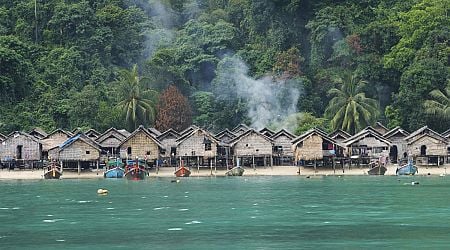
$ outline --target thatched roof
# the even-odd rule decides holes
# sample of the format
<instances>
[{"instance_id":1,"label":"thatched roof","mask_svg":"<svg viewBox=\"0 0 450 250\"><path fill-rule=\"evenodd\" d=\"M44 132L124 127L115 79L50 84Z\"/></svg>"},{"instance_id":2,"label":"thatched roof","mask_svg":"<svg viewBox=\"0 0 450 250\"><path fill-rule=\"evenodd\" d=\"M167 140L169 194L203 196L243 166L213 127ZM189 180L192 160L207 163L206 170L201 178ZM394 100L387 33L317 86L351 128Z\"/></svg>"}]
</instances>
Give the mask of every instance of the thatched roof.
<instances>
[{"instance_id":1,"label":"thatched roof","mask_svg":"<svg viewBox=\"0 0 450 250\"><path fill-rule=\"evenodd\" d=\"M159 136L160 134L161 136L161 132L155 128L151 127L147 129L155 138Z\"/></svg>"},{"instance_id":2,"label":"thatched roof","mask_svg":"<svg viewBox=\"0 0 450 250\"><path fill-rule=\"evenodd\" d=\"M22 135L31 140L38 143L41 143L41 141L37 138L33 136L32 136L27 133L20 131L14 131L12 132L6 136L6 138L2 141L5 141L9 139L10 138L15 137L19 135Z\"/></svg>"},{"instance_id":3,"label":"thatched roof","mask_svg":"<svg viewBox=\"0 0 450 250\"><path fill-rule=\"evenodd\" d=\"M347 147L348 147L357 142L365 138L366 137L373 137L389 146L391 143L390 141L383 137L380 133L369 126L351 137L341 142Z\"/></svg>"},{"instance_id":4,"label":"thatched roof","mask_svg":"<svg viewBox=\"0 0 450 250\"><path fill-rule=\"evenodd\" d=\"M444 137L440 134L434 131L427 126L425 126L415 131L405 138L409 145L410 144L425 136L429 136L443 142L447 142L447 138Z\"/></svg>"},{"instance_id":5,"label":"thatched roof","mask_svg":"<svg viewBox=\"0 0 450 250\"><path fill-rule=\"evenodd\" d=\"M71 133L59 128L53 131L44 138L42 139L43 149L45 151L49 150L60 145L61 144L66 140L72 137L73 136ZM60 134L64 136L64 138L62 138L59 136L56 135L59 134Z\"/></svg>"},{"instance_id":6,"label":"thatched roof","mask_svg":"<svg viewBox=\"0 0 450 250\"><path fill-rule=\"evenodd\" d=\"M443 137L450 138L450 129L449 129L445 131L441 134Z\"/></svg>"},{"instance_id":7,"label":"thatched roof","mask_svg":"<svg viewBox=\"0 0 450 250\"><path fill-rule=\"evenodd\" d=\"M36 127L28 133L30 135L35 137L39 139L42 139L48 135L43 129L39 127Z\"/></svg>"},{"instance_id":8,"label":"thatched roof","mask_svg":"<svg viewBox=\"0 0 450 250\"><path fill-rule=\"evenodd\" d=\"M331 138L337 140L343 140L347 139L351 137L351 134L350 134L343 130L339 129L338 129L334 131L327 135Z\"/></svg>"},{"instance_id":9,"label":"thatched roof","mask_svg":"<svg viewBox=\"0 0 450 250\"><path fill-rule=\"evenodd\" d=\"M101 144L107 139L111 137L115 138L121 142L127 138L128 137L121 132L113 127L107 130L102 134L95 140L96 142Z\"/></svg>"},{"instance_id":10,"label":"thatched roof","mask_svg":"<svg viewBox=\"0 0 450 250\"><path fill-rule=\"evenodd\" d=\"M100 145L90 138L84 134L83 133L79 133L74 136L73 136L64 142L59 146L59 151L63 151L63 150L71 145L75 142L78 141L82 141L87 144L91 146L100 152L101 151L100 146Z\"/></svg>"},{"instance_id":11,"label":"thatched roof","mask_svg":"<svg viewBox=\"0 0 450 250\"><path fill-rule=\"evenodd\" d=\"M188 138L194 135L199 132L205 136L205 139L207 139L217 144L221 141L212 134L206 130L205 130L201 128L198 128L188 133L182 134L181 137L176 140L178 145L185 141Z\"/></svg>"},{"instance_id":12,"label":"thatched roof","mask_svg":"<svg viewBox=\"0 0 450 250\"><path fill-rule=\"evenodd\" d=\"M317 128L312 128L299 136L293 139L291 142L294 147L299 143L303 141L307 138L315 134L330 142L339 146L340 146L335 140L330 137L323 131Z\"/></svg>"},{"instance_id":13,"label":"thatched roof","mask_svg":"<svg viewBox=\"0 0 450 250\"><path fill-rule=\"evenodd\" d=\"M288 131L284 129L281 129L281 130L269 137L273 140L277 140L275 139L281 136L285 136L292 140L293 139L296 137L291 133Z\"/></svg>"},{"instance_id":14,"label":"thatched roof","mask_svg":"<svg viewBox=\"0 0 450 250\"><path fill-rule=\"evenodd\" d=\"M171 129L169 129L162 133L158 136L157 135L157 139L161 141L163 140L167 137L171 136L177 138L179 138L181 136L178 132L173 129L169 128Z\"/></svg>"},{"instance_id":15,"label":"thatched roof","mask_svg":"<svg viewBox=\"0 0 450 250\"><path fill-rule=\"evenodd\" d=\"M260 132L260 133L268 137L272 137L275 133L275 132L266 127L258 131Z\"/></svg>"},{"instance_id":16,"label":"thatched roof","mask_svg":"<svg viewBox=\"0 0 450 250\"><path fill-rule=\"evenodd\" d=\"M224 143L228 143L232 140L237 137L236 135L229 130L227 129L225 129L215 135L216 138L220 140L220 141Z\"/></svg>"},{"instance_id":17,"label":"thatched roof","mask_svg":"<svg viewBox=\"0 0 450 250\"><path fill-rule=\"evenodd\" d=\"M119 147L126 143L127 142L132 138L139 133L144 133L144 134L158 145L158 147L163 148L165 147L160 143L158 139L157 139L146 129L142 126L140 126L124 140L120 143Z\"/></svg>"},{"instance_id":18,"label":"thatched roof","mask_svg":"<svg viewBox=\"0 0 450 250\"><path fill-rule=\"evenodd\" d=\"M400 137L405 137L409 136L410 133L403 129L398 126L385 133L383 136L384 137L387 139L388 139L395 136Z\"/></svg>"},{"instance_id":19,"label":"thatched roof","mask_svg":"<svg viewBox=\"0 0 450 250\"><path fill-rule=\"evenodd\" d=\"M230 141L230 146L232 146L232 147L237 143L239 142L244 138L252 134L255 134L261 137L268 142L272 144L273 142L274 141L270 138L264 135L253 129L249 128L247 131Z\"/></svg>"},{"instance_id":20,"label":"thatched roof","mask_svg":"<svg viewBox=\"0 0 450 250\"><path fill-rule=\"evenodd\" d=\"M97 130L91 128L90 130L89 128L89 130L85 132L85 135L91 138L95 138L94 139L99 137L101 134L100 132L96 131Z\"/></svg>"},{"instance_id":21,"label":"thatched roof","mask_svg":"<svg viewBox=\"0 0 450 250\"><path fill-rule=\"evenodd\" d=\"M195 125L192 125L187 128L179 132L180 135L182 136L186 134L186 133L190 133L195 130L199 128L199 127Z\"/></svg>"},{"instance_id":22,"label":"thatched roof","mask_svg":"<svg viewBox=\"0 0 450 250\"><path fill-rule=\"evenodd\" d=\"M6 137L4 134L0 133L0 141L3 141Z\"/></svg>"},{"instance_id":23,"label":"thatched roof","mask_svg":"<svg viewBox=\"0 0 450 250\"><path fill-rule=\"evenodd\" d=\"M232 132L236 135L238 136L242 134L251 129L251 128L244 124L239 124L239 125L232 129L231 132Z\"/></svg>"},{"instance_id":24,"label":"thatched roof","mask_svg":"<svg viewBox=\"0 0 450 250\"><path fill-rule=\"evenodd\" d=\"M384 134L388 132L389 130L388 128L384 126L381 122L376 122L376 123L373 128L381 134Z\"/></svg>"}]
</instances>

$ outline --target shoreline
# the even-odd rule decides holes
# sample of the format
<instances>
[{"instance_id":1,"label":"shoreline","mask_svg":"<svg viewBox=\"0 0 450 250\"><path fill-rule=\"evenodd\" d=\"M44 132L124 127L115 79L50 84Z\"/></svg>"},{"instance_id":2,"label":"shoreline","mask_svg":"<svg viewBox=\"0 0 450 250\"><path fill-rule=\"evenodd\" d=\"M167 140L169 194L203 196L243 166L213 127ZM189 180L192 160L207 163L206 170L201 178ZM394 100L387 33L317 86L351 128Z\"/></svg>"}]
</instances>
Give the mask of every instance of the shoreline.
<instances>
[{"instance_id":1,"label":"shoreline","mask_svg":"<svg viewBox=\"0 0 450 250\"><path fill-rule=\"evenodd\" d=\"M368 167L352 167L350 170L347 166L344 171L340 168L335 170L327 168L317 168L317 171L310 167L282 166L269 167L245 168L244 177L257 176L304 176L302 177L315 176L367 176ZM5 180L35 180L44 179L43 176L44 172L42 169L28 170L14 170L2 169L0 172L0 181ZM84 171L79 174L75 172L65 170L61 179L103 179L103 170ZM447 175L447 167L450 167L450 164L446 164L441 166L419 166L417 176L438 176ZM226 169L202 168L199 171L195 168L191 168L191 177L216 177L225 176ZM151 169L149 178L175 178L173 167L161 167L157 174L155 169ZM387 166L386 176L397 176L395 174L397 166L392 164ZM298 173L300 169L300 174Z\"/></svg>"}]
</instances>

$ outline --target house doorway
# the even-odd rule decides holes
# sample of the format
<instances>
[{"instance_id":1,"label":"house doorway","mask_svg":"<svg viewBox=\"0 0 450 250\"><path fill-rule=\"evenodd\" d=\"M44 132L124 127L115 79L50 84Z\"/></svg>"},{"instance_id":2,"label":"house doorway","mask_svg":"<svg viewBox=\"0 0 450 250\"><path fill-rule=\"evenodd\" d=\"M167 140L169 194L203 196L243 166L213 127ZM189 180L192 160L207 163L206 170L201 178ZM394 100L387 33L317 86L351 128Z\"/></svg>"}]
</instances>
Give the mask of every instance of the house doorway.
<instances>
[{"instance_id":1,"label":"house doorway","mask_svg":"<svg viewBox=\"0 0 450 250\"><path fill-rule=\"evenodd\" d=\"M422 156L426 156L426 149L427 149L426 145L422 145L420 148L420 155Z\"/></svg>"},{"instance_id":2,"label":"house doorway","mask_svg":"<svg viewBox=\"0 0 450 250\"><path fill-rule=\"evenodd\" d=\"M16 155L17 159L23 159L22 156L23 156L22 152L23 154L23 145L18 145L17 148Z\"/></svg>"},{"instance_id":3,"label":"house doorway","mask_svg":"<svg viewBox=\"0 0 450 250\"><path fill-rule=\"evenodd\" d=\"M390 154L389 152L390 159L392 163L396 163L398 158L398 150L396 145L393 145L390 149Z\"/></svg>"}]
</instances>

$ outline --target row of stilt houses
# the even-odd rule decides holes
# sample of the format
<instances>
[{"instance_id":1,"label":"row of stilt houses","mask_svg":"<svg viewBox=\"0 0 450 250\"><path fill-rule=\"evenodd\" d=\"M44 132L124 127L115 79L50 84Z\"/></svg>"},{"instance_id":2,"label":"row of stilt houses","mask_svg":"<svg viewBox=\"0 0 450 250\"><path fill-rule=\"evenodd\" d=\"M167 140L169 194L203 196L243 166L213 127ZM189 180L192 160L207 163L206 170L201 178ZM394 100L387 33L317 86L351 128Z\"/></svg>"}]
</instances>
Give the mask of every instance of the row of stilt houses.
<instances>
[{"instance_id":1,"label":"row of stilt houses","mask_svg":"<svg viewBox=\"0 0 450 250\"><path fill-rule=\"evenodd\" d=\"M85 131L77 129L71 132L60 129L48 133L37 127L28 133L15 131L7 135L0 134L0 157L3 167L40 167L50 160L60 162L65 169L91 169L101 167L108 158L136 159L137 158L146 160L150 166L176 166L181 162L190 167L229 167L238 165L250 167L281 165L330 166L334 167L346 164L366 164L375 159L382 159L395 163L404 158L411 157L420 165L441 165L450 160L450 129L440 134L425 126L412 133L406 131L399 127L389 130L379 122L374 126L365 128L353 136L339 129L328 134L317 127L297 136L284 129L275 132L267 128L256 130L242 124L231 130L226 129L215 134L194 125L182 131L169 130L162 132L152 128L139 127L133 132L111 128L102 133L92 129Z\"/></svg>"}]
</instances>

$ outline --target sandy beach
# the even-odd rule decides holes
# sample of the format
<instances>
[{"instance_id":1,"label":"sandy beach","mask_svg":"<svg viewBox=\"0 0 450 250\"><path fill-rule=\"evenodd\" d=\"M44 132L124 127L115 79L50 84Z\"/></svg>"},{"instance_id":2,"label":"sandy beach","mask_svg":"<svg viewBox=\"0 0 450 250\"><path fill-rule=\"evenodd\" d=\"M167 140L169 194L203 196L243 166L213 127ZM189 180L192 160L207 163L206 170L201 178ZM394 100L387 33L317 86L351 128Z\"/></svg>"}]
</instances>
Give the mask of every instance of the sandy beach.
<instances>
[{"instance_id":1,"label":"sandy beach","mask_svg":"<svg viewBox=\"0 0 450 250\"><path fill-rule=\"evenodd\" d=\"M356 167L335 170L328 168L318 168L317 171L310 167L281 166L276 166L270 167L245 168L244 176L312 176L328 176L337 175L341 176L350 175L366 175L369 168L365 167L360 168ZM28 170L10 170L4 169L0 171L0 180L9 180L20 179L24 180L43 179L44 172L42 169ZM87 179L103 178L103 170L84 171L79 174L77 172L65 171L63 173L62 179ZM192 168L191 177L225 176L226 169L202 168L198 170L196 168ZM419 171L417 175L447 175L447 168L450 167L450 163L439 167L435 166L419 166ZM170 167L162 167L157 172L155 168L150 171L150 178L160 177L175 178L174 173L174 168ZM396 171L397 165L388 165L388 169L385 175L395 175Z\"/></svg>"}]
</instances>

